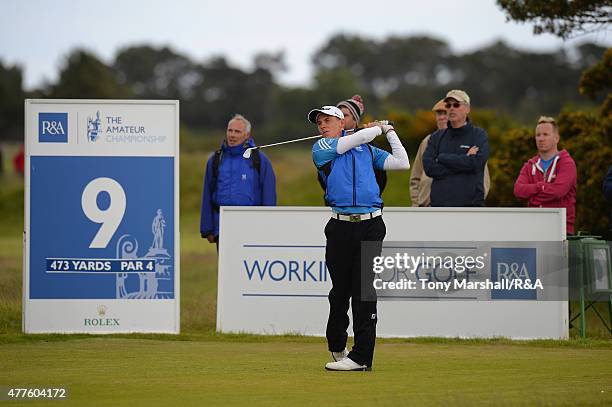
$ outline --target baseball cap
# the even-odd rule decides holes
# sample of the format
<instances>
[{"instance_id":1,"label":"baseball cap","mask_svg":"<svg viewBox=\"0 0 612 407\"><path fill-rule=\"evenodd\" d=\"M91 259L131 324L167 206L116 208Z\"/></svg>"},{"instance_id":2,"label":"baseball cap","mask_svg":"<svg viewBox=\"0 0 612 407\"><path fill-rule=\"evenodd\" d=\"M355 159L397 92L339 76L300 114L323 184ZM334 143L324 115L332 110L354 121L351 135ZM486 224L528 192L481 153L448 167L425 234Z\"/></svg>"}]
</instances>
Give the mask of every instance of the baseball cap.
<instances>
[{"instance_id":1,"label":"baseball cap","mask_svg":"<svg viewBox=\"0 0 612 407\"><path fill-rule=\"evenodd\" d=\"M308 120L312 123L316 124L317 115L321 113L327 115L339 118L340 119L344 119L344 115L340 109L334 106L323 106L323 107L316 109L311 110L308 114Z\"/></svg>"},{"instance_id":2,"label":"baseball cap","mask_svg":"<svg viewBox=\"0 0 612 407\"><path fill-rule=\"evenodd\" d=\"M453 90L449 91L444 99L444 101L451 98L463 103L470 104L470 98L466 92L461 90Z\"/></svg>"},{"instance_id":3,"label":"baseball cap","mask_svg":"<svg viewBox=\"0 0 612 407\"><path fill-rule=\"evenodd\" d=\"M436 112L439 111L447 111L445 104L445 100L443 99L441 100L440 100L433 106L432 111Z\"/></svg>"}]
</instances>

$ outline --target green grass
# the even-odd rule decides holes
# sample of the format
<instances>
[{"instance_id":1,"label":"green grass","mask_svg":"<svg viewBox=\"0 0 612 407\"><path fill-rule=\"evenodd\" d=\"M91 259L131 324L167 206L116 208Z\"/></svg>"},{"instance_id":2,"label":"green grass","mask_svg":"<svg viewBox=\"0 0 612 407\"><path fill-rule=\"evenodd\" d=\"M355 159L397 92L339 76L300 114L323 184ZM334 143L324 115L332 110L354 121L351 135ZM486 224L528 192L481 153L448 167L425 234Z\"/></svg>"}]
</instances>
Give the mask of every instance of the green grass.
<instances>
[{"instance_id":1,"label":"green grass","mask_svg":"<svg viewBox=\"0 0 612 407\"><path fill-rule=\"evenodd\" d=\"M610 350L552 349L493 345L382 343L377 348L374 372L325 372L322 367L328 359L321 343L279 340L261 343L222 341L174 341L108 338L94 338L60 342L20 343L0 349L0 383L12 386L67 386L71 396L63 405L98 405L102 406L167 405L193 406L212 405L418 405L604 405L612 403Z\"/></svg>"},{"instance_id":2,"label":"green grass","mask_svg":"<svg viewBox=\"0 0 612 407\"><path fill-rule=\"evenodd\" d=\"M443 338L379 339L377 344L374 371L349 373L324 372L323 366L329 359L324 339L297 335L263 336L244 334L216 334L215 329L217 275L215 247L199 237L199 205L204 164L208 153L193 152L181 155L181 335L136 334L126 335L26 335L21 333L21 291L22 209L15 203L0 202L6 210L0 230L0 386L67 386L71 397L61 405L106 405L110 406L167 405L405 405L610 405L612 401L612 341L592 312L588 313L588 339L578 339L576 329L570 330L571 340L512 341L504 338L467 340ZM277 174L279 205L322 205L321 194L308 150L269 151ZM390 206L408 206L408 172L390 175L385 200ZM19 179L5 172L0 196L18 198L22 190ZM28 401L9 405L49 404Z\"/></svg>"}]
</instances>

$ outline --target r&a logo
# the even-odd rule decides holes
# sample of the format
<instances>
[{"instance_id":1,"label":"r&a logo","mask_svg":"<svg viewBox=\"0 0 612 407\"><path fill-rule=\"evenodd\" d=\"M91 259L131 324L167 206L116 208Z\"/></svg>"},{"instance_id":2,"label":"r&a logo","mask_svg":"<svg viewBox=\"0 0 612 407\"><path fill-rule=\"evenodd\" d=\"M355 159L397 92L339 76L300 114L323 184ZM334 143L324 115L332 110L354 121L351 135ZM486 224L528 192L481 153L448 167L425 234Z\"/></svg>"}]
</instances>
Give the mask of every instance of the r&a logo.
<instances>
[{"instance_id":1,"label":"r&a logo","mask_svg":"<svg viewBox=\"0 0 612 407\"><path fill-rule=\"evenodd\" d=\"M39 142L55 142L68 143L68 113L39 113Z\"/></svg>"},{"instance_id":2,"label":"r&a logo","mask_svg":"<svg viewBox=\"0 0 612 407\"><path fill-rule=\"evenodd\" d=\"M535 283L537 276L536 263L536 248L491 248L491 281L500 283L504 280L508 283L512 281L519 281L523 283L529 280L532 284ZM532 300L537 299L537 293L535 289L522 288L491 290L491 299L509 299Z\"/></svg>"}]
</instances>

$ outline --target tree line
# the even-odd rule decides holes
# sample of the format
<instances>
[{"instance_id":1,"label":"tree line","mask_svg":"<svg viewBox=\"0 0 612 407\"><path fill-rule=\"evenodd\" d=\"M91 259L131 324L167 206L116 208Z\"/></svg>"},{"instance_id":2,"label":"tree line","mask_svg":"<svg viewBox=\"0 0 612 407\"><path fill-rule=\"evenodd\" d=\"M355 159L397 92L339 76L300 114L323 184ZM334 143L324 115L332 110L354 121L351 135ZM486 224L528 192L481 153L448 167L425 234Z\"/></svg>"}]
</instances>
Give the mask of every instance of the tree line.
<instances>
[{"instance_id":1,"label":"tree line","mask_svg":"<svg viewBox=\"0 0 612 407\"><path fill-rule=\"evenodd\" d=\"M421 36L392 37L376 40L361 36L339 34L332 37L311 56L315 74L310 87L281 86L278 77L287 68L283 52L261 52L254 57L251 70L233 66L223 55L199 62L169 47L134 45L119 49L111 63L106 64L92 52L82 49L74 49L63 59L57 80L30 91L23 90L23 68L0 63L0 133L3 139L21 140L23 136L23 98L51 98L178 99L181 103L181 124L201 132L223 129L232 114L240 112L252 120L259 143L304 135L311 130L305 124L305 112L313 106L334 103L359 92L365 98L366 112L373 117L384 117L394 112L413 113L419 109L427 110L451 88L467 89L476 107L495 110L523 123L532 121L541 114L556 115L566 106L595 107L601 100L592 101L578 92L581 72L602 58L605 48L589 42L572 49L547 52L535 52L516 49L500 41L469 53L455 54L443 40Z\"/></svg>"}]
</instances>

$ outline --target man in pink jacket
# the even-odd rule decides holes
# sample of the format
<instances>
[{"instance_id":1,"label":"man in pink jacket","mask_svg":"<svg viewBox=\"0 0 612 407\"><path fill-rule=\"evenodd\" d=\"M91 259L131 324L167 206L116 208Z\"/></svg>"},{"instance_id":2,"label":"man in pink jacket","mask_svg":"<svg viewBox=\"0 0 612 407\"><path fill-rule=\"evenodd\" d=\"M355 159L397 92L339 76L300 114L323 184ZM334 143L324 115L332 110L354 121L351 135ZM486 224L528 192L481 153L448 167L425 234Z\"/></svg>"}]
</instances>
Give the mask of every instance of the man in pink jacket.
<instances>
[{"instance_id":1,"label":"man in pink jacket","mask_svg":"<svg viewBox=\"0 0 612 407\"><path fill-rule=\"evenodd\" d=\"M549 117L540 117L535 134L535 138L538 154L524 164L514 186L514 194L517 198L528 200L528 207L559 208L566 208L567 234L574 234L574 229L577 175L575 162L566 150L558 151L559 133L554 119Z\"/></svg>"}]
</instances>

